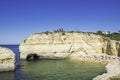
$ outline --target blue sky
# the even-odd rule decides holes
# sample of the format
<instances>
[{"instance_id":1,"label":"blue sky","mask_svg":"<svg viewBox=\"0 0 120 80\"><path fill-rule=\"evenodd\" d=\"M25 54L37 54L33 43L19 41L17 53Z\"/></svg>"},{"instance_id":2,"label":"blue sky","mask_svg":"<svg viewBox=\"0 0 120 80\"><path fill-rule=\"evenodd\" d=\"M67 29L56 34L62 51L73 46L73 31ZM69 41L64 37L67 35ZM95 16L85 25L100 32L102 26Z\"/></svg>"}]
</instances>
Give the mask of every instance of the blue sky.
<instances>
[{"instance_id":1,"label":"blue sky","mask_svg":"<svg viewBox=\"0 0 120 80\"><path fill-rule=\"evenodd\" d=\"M76 30L88 32L95 32L99 30L107 31L111 31L112 32L120 30L120 0L0 0L0 44L18 44L31 35L31 34L39 32L48 31L52 31L59 28L63 28L67 31L72 30Z\"/></svg>"}]
</instances>

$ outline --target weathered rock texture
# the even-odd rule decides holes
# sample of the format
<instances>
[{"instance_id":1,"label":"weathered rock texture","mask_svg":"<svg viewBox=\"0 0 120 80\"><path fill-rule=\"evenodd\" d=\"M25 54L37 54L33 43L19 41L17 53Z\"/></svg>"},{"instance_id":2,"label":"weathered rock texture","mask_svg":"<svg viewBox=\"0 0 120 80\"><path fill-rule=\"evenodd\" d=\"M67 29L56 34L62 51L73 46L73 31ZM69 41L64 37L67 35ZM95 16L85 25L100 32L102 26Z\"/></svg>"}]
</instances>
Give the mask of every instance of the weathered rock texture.
<instances>
[{"instance_id":1,"label":"weathered rock texture","mask_svg":"<svg viewBox=\"0 0 120 80\"><path fill-rule=\"evenodd\" d=\"M13 51L10 50L10 49L2 47L0 47L0 72L7 71L13 71L15 68L15 53L14 55Z\"/></svg>"},{"instance_id":2,"label":"weathered rock texture","mask_svg":"<svg viewBox=\"0 0 120 80\"><path fill-rule=\"evenodd\" d=\"M106 55L105 54L114 56L118 56L118 55L120 52L120 42L112 40L111 40L108 38L101 36L90 33L86 33L80 32L82 33L73 32L73 33L68 32L62 33L63 32L59 32L55 33L47 33L33 34L27 39L22 42L19 48L20 50L21 56L20 54L21 59L26 59L27 55L31 54L32 53L36 54L42 58L58 59L69 58L81 58L81 54L83 58L86 54L88 58L90 54L92 57L96 57L93 55L100 55L100 59L103 58L100 54Z\"/></svg>"},{"instance_id":3,"label":"weathered rock texture","mask_svg":"<svg viewBox=\"0 0 120 80\"><path fill-rule=\"evenodd\" d=\"M112 62L108 63L106 67L107 73L105 73L101 75L100 75L93 79L94 80L110 80L115 78L119 78L120 80L120 61L116 60L113 60L115 61L110 61Z\"/></svg>"}]
</instances>

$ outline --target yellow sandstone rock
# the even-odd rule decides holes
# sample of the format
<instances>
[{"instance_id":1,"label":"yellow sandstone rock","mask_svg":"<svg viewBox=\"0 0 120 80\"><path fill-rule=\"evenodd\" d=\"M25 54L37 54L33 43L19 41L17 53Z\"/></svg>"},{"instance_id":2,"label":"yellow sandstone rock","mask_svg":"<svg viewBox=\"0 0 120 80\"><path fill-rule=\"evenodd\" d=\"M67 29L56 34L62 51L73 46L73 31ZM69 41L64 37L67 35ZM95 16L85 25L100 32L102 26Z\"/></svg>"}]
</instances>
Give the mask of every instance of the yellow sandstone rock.
<instances>
[{"instance_id":1,"label":"yellow sandstone rock","mask_svg":"<svg viewBox=\"0 0 120 80\"><path fill-rule=\"evenodd\" d=\"M120 42L112 40L109 39L109 38L93 34L94 33L87 33L81 32L79 33L75 32L71 33L69 32L65 32L64 34L61 32L55 32L57 33L52 33L44 34L46 33L33 34L27 39L23 41L20 45L19 50L20 48L20 58L22 59L26 59L27 55L32 54L36 54L42 58L59 59L67 58L71 58L77 56L75 55L80 55L82 54L90 56L89 55L105 54L114 56L118 56L118 53L120 53ZM80 58L78 57L76 57L76 58Z\"/></svg>"}]
</instances>

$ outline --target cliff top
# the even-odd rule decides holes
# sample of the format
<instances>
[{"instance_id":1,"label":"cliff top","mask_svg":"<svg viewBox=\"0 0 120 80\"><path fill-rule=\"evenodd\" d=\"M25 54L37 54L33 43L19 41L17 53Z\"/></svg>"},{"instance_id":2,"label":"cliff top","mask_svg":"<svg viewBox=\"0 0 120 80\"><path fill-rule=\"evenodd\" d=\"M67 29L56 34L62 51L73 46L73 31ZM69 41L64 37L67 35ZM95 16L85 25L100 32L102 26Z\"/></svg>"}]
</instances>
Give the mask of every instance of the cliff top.
<instances>
[{"instance_id":1,"label":"cliff top","mask_svg":"<svg viewBox=\"0 0 120 80\"><path fill-rule=\"evenodd\" d=\"M47 31L39 33L33 33L36 34L47 34L45 35L56 33L62 33L64 35L66 33L81 33L90 35L91 34L99 35L105 37L110 38L112 40L120 41L120 31L111 33L110 31L105 32L101 31L93 32L84 32L77 30L79 31L66 31L62 29L64 28L55 30L52 32Z\"/></svg>"}]
</instances>

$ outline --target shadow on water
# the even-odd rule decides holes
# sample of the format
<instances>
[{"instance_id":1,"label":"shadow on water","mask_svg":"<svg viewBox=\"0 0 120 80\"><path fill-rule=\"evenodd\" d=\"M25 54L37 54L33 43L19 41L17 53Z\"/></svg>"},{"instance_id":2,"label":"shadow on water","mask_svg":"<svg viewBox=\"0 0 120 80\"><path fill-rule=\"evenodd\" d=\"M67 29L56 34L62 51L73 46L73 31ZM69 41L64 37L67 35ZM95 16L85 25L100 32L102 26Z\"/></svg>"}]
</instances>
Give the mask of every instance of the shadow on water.
<instances>
[{"instance_id":1,"label":"shadow on water","mask_svg":"<svg viewBox=\"0 0 120 80\"><path fill-rule=\"evenodd\" d=\"M9 48L14 51L14 52L16 55L16 62L17 64L21 64L25 65L23 67L19 67L15 69L15 72L8 72L0 73L0 80L92 80L92 78L98 75L103 73L104 72L105 72L104 66L102 65L97 64L93 64L78 62L73 62L66 60L45 60L31 61L21 60L20 62L19 55L20 57L19 52L19 45L3 45L3 47L5 47Z\"/></svg>"}]
</instances>

